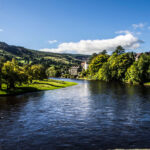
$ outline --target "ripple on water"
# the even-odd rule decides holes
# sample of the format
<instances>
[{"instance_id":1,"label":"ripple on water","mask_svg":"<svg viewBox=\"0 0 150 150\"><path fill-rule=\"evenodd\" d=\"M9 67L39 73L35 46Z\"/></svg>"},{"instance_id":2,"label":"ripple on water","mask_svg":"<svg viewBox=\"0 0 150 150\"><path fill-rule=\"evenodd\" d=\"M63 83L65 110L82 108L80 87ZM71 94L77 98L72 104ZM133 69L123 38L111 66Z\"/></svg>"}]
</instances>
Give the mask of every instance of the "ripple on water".
<instances>
[{"instance_id":1,"label":"ripple on water","mask_svg":"<svg viewBox=\"0 0 150 150\"><path fill-rule=\"evenodd\" d=\"M49 91L25 94L23 95L8 97L1 97L0 104L0 143L1 149L18 149L18 150L22 149L26 150L31 149L39 149L43 150L50 149L82 149L115 148L145 148L150 147L150 93L150 88L137 86L129 86L116 83L107 83L96 81L92 81L72 80L79 83L78 85L61 89Z\"/></svg>"}]
</instances>

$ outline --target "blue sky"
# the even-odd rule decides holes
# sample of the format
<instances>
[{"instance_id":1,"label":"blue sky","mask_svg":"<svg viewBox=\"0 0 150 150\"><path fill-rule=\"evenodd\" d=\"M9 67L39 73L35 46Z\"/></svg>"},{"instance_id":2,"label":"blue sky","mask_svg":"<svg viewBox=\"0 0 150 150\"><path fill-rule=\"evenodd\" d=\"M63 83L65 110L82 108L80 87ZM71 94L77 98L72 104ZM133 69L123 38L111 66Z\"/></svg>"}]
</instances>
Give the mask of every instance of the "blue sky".
<instances>
[{"instance_id":1,"label":"blue sky","mask_svg":"<svg viewBox=\"0 0 150 150\"><path fill-rule=\"evenodd\" d=\"M33 49L56 52L60 52L81 53L90 54L94 52L99 52L105 49L112 52L116 45L120 45L124 46L127 50L142 51L150 51L150 10L149 8L150 4L150 0L0 0L0 40L12 45L18 45Z\"/></svg>"}]
</instances>

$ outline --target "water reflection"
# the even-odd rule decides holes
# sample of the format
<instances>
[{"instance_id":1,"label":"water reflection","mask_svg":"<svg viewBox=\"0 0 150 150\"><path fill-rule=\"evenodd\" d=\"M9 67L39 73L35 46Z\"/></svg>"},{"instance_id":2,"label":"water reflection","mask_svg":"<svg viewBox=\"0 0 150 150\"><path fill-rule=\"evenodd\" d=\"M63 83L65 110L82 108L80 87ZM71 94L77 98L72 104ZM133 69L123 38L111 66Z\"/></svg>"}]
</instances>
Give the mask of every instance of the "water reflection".
<instances>
[{"instance_id":1,"label":"water reflection","mask_svg":"<svg viewBox=\"0 0 150 150\"><path fill-rule=\"evenodd\" d=\"M150 104L150 87L133 86L117 83L108 83L96 81L92 81L72 80L79 83L78 85L66 88L56 90L34 93L30 93L18 96L4 97L0 97L0 145L4 150L7 149L44 149L77 149L122 148L144 148L150 147Z\"/></svg>"}]
</instances>

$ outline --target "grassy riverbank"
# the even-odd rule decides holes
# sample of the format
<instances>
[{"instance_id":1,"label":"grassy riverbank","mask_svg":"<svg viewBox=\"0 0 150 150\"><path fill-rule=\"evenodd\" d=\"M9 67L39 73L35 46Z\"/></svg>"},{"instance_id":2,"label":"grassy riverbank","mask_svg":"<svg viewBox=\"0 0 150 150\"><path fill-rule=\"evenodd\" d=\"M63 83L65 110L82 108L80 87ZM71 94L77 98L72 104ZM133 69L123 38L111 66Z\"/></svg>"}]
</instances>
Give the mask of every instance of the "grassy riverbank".
<instances>
[{"instance_id":1,"label":"grassy riverbank","mask_svg":"<svg viewBox=\"0 0 150 150\"><path fill-rule=\"evenodd\" d=\"M20 86L18 85L16 85L16 88L11 90L7 90L6 87L6 86L4 83L2 86L2 90L0 90L0 96L5 95L15 95L29 92L33 92L46 90L50 90L62 88L70 86L77 85L77 83L72 82L62 81L50 79L45 79L47 80L41 80L43 81L38 80L34 80L32 84L24 84Z\"/></svg>"},{"instance_id":2,"label":"grassy riverbank","mask_svg":"<svg viewBox=\"0 0 150 150\"><path fill-rule=\"evenodd\" d=\"M145 86L150 86L150 82L146 82L148 83L144 83Z\"/></svg>"}]
</instances>

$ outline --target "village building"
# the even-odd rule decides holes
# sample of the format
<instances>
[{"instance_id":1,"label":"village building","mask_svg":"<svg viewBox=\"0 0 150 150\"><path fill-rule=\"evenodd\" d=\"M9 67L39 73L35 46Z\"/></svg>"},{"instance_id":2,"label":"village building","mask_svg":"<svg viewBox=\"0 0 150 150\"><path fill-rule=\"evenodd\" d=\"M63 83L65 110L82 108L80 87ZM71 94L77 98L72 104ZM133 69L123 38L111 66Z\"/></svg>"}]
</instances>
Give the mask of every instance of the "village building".
<instances>
[{"instance_id":1,"label":"village building","mask_svg":"<svg viewBox=\"0 0 150 150\"><path fill-rule=\"evenodd\" d=\"M74 76L77 76L79 72L79 66L74 66L69 69L69 73Z\"/></svg>"},{"instance_id":2,"label":"village building","mask_svg":"<svg viewBox=\"0 0 150 150\"><path fill-rule=\"evenodd\" d=\"M83 63L82 61L81 66L72 66L69 70L69 74L73 76L78 76L79 74L83 69L86 70L88 69L88 65L86 61L84 62Z\"/></svg>"},{"instance_id":3,"label":"village building","mask_svg":"<svg viewBox=\"0 0 150 150\"><path fill-rule=\"evenodd\" d=\"M89 65L88 65L86 61L81 63L81 67L85 70L87 70Z\"/></svg>"},{"instance_id":4,"label":"village building","mask_svg":"<svg viewBox=\"0 0 150 150\"><path fill-rule=\"evenodd\" d=\"M135 61L138 61L139 57L143 54L141 53L137 53L135 57Z\"/></svg>"}]
</instances>

